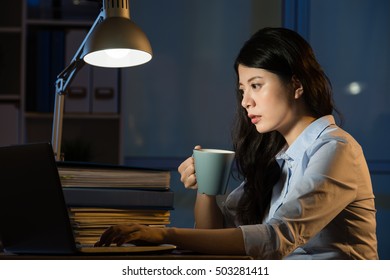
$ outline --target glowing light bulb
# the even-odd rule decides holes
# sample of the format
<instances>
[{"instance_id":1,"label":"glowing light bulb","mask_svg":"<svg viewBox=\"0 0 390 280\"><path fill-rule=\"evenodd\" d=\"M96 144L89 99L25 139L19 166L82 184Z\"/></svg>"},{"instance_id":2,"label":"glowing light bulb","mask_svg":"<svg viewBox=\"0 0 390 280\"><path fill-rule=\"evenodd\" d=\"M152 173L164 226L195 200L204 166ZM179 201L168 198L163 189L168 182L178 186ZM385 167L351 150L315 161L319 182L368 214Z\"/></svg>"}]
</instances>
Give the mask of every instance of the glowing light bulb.
<instances>
[{"instance_id":1,"label":"glowing light bulb","mask_svg":"<svg viewBox=\"0 0 390 280\"><path fill-rule=\"evenodd\" d=\"M125 57L129 54L130 50L128 49L106 49L108 50L104 50L108 57L115 59L120 59Z\"/></svg>"}]
</instances>

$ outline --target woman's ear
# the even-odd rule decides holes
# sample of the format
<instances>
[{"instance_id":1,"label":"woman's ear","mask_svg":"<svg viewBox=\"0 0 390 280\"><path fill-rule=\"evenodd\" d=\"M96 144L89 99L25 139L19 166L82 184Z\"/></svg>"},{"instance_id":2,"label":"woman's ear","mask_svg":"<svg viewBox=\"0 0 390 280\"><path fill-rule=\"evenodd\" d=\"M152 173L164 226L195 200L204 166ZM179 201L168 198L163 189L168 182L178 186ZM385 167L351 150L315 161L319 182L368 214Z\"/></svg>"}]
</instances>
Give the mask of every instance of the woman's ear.
<instances>
[{"instance_id":1,"label":"woman's ear","mask_svg":"<svg viewBox=\"0 0 390 280\"><path fill-rule=\"evenodd\" d=\"M304 90L303 91L303 87L299 79L294 75L293 75L292 79L292 83L294 91L294 97L295 99L299 99L303 94Z\"/></svg>"}]
</instances>

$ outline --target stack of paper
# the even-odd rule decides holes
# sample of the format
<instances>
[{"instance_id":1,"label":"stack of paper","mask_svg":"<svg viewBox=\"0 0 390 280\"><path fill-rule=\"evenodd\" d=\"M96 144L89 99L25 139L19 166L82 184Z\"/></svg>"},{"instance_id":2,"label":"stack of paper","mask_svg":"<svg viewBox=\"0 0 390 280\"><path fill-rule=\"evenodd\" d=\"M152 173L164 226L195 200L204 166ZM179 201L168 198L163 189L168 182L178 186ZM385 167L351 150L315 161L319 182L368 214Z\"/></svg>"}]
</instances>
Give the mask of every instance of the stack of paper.
<instances>
[{"instance_id":1,"label":"stack of paper","mask_svg":"<svg viewBox=\"0 0 390 280\"><path fill-rule=\"evenodd\" d=\"M69 208L70 213L69 213L75 236L75 240L81 244L93 244L97 241L104 230L113 225L118 224L131 224L135 223L158 227L164 227L170 223L170 210L136 210L118 209L96 208L83 208Z\"/></svg>"},{"instance_id":2,"label":"stack of paper","mask_svg":"<svg viewBox=\"0 0 390 280\"><path fill-rule=\"evenodd\" d=\"M138 223L150 226L163 227L170 224L170 212L174 207L173 193L170 189L170 171L141 169L118 166L62 162L57 164L63 189L65 201L69 209L69 214L73 227L76 241L82 244L92 244L96 242L105 229L113 225Z\"/></svg>"}]
</instances>

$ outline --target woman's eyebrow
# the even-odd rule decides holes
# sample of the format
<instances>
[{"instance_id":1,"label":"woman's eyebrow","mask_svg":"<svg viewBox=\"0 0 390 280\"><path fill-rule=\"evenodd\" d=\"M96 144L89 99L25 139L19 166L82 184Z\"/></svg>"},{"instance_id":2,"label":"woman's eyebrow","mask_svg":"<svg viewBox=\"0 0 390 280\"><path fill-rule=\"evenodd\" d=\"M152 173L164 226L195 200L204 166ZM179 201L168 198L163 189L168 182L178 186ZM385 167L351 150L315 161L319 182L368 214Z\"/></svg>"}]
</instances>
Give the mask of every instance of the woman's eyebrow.
<instances>
[{"instance_id":1,"label":"woman's eyebrow","mask_svg":"<svg viewBox=\"0 0 390 280\"><path fill-rule=\"evenodd\" d=\"M247 82L249 82L247 83L251 82L256 79L263 79L263 77L261 76L255 76L249 79L248 80Z\"/></svg>"},{"instance_id":2,"label":"woman's eyebrow","mask_svg":"<svg viewBox=\"0 0 390 280\"><path fill-rule=\"evenodd\" d=\"M250 77L252 78L248 79L247 83L249 83L256 79L263 79L263 77L261 76L253 76L255 77ZM244 84L241 82L238 83L239 86Z\"/></svg>"}]
</instances>

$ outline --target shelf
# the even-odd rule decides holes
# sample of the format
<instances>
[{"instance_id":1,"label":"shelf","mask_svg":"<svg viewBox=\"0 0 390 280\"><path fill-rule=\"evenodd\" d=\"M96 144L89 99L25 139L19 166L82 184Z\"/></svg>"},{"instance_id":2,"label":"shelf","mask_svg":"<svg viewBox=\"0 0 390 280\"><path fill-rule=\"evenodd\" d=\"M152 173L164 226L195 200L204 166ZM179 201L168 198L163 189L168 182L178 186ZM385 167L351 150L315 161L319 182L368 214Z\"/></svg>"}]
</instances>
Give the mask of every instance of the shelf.
<instances>
[{"instance_id":1,"label":"shelf","mask_svg":"<svg viewBox=\"0 0 390 280\"><path fill-rule=\"evenodd\" d=\"M93 25L93 21L73 20L53 20L47 19L49 20L43 19L29 19L26 21L27 25L32 27L34 26L42 28L42 27L46 28L50 27L67 28L65 29L72 28L87 28L92 26Z\"/></svg>"},{"instance_id":2,"label":"shelf","mask_svg":"<svg viewBox=\"0 0 390 280\"><path fill-rule=\"evenodd\" d=\"M17 102L21 100L21 97L19 95L13 94L0 94L0 101L15 101Z\"/></svg>"},{"instance_id":3,"label":"shelf","mask_svg":"<svg viewBox=\"0 0 390 280\"><path fill-rule=\"evenodd\" d=\"M20 27L0 27L0 33L20 33L22 32L22 28Z\"/></svg>"},{"instance_id":4,"label":"shelf","mask_svg":"<svg viewBox=\"0 0 390 280\"><path fill-rule=\"evenodd\" d=\"M82 119L89 120L87 119L95 120L93 119L115 120L119 120L121 115L117 114L100 114L80 113L65 113L64 115L64 119ZM49 113L29 112L25 112L25 117L29 119L50 119L53 117L53 113Z\"/></svg>"}]
</instances>

